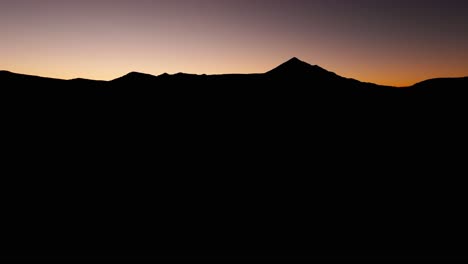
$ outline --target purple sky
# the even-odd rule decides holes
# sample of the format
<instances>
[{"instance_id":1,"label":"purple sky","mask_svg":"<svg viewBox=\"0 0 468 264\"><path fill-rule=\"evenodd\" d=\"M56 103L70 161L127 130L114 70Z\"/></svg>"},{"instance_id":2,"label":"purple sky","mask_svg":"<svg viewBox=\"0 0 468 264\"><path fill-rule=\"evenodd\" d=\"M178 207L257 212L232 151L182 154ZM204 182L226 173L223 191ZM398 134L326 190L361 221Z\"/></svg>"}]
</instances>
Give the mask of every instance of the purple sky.
<instances>
[{"instance_id":1,"label":"purple sky","mask_svg":"<svg viewBox=\"0 0 468 264\"><path fill-rule=\"evenodd\" d=\"M461 0L272 0L38 0L0 0L0 69L30 74L63 78L79 77L110 80L131 71L139 71L154 74L183 72L196 73L241 73L264 72L294 56L313 64L317 64L341 75L371 82L394 85L409 85L427 78L447 76L468 76L468 1Z\"/></svg>"}]
</instances>

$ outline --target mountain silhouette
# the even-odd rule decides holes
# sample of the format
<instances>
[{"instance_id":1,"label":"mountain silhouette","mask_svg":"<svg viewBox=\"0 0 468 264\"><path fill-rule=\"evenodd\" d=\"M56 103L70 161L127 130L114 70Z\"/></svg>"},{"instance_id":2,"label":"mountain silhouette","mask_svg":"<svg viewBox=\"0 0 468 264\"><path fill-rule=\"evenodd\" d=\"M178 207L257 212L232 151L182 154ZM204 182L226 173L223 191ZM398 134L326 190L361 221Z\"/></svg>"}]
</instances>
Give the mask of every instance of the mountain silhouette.
<instances>
[{"instance_id":1,"label":"mountain silhouette","mask_svg":"<svg viewBox=\"0 0 468 264\"><path fill-rule=\"evenodd\" d=\"M108 82L105 82L108 87L123 85L127 84L136 87L150 83L165 81L169 80L177 82L184 81L198 81L202 80L208 85L224 81L228 82L232 81L239 82L260 81L269 84L268 82L286 81L290 84L297 84L303 86L300 82L304 81L311 82L333 89L332 85L337 84L342 85L337 88L346 88L342 86L357 87L382 87L389 88L391 87L361 82L355 80L342 77L332 72L330 72L316 65L309 64L295 57L271 70L263 74L236 74L214 75L200 75L180 73L172 75L166 73L158 76L144 73L132 72ZM53 86L58 82L68 83L67 85L74 82L93 82L93 80L79 78L70 80L62 80L14 73L7 71L0 71L1 82L5 85L17 85L15 82L30 83L32 86L36 82L48 83ZM407 88L427 87L429 89L436 86L438 88L458 86L459 87L466 85L466 78L444 78L429 80L419 83ZM103 83L105 81L94 81Z\"/></svg>"},{"instance_id":2,"label":"mountain silhouette","mask_svg":"<svg viewBox=\"0 0 468 264\"><path fill-rule=\"evenodd\" d=\"M133 72L111 81L98 81L82 79L62 80L0 71L0 104L5 195L9 198L3 210L6 229L2 234L1 257L27 259L38 257L59 259L176 260L208 259L215 260L309 260L313 261L353 259L425 259L466 258L467 243L457 239L468 235L463 209L466 163L462 152L467 148L465 119L468 112L468 78L446 78L429 80L404 88L389 87L346 78L294 58L268 72L254 74L197 75L184 73L155 75Z\"/></svg>"}]
</instances>

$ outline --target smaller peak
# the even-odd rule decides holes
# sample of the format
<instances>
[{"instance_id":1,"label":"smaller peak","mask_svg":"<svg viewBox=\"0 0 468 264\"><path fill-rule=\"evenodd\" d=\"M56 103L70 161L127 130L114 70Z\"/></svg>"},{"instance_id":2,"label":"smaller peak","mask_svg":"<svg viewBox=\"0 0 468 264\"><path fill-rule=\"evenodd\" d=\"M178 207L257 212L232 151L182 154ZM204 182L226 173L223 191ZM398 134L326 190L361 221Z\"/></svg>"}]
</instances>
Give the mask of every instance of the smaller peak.
<instances>
[{"instance_id":1,"label":"smaller peak","mask_svg":"<svg viewBox=\"0 0 468 264\"><path fill-rule=\"evenodd\" d=\"M126 74L126 76L139 75L146 75L143 73L137 72L135 71L131 71L133 72L128 72L130 73Z\"/></svg>"},{"instance_id":2,"label":"smaller peak","mask_svg":"<svg viewBox=\"0 0 468 264\"><path fill-rule=\"evenodd\" d=\"M68 81L79 82L94 82L101 81L103 80L98 80L83 78L73 78L75 79L71 79Z\"/></svg>"},{"instance_id":3,"label":"smaller peak","mask_svg":"<svg viewBox=\"0 0 468 264\"><path fill-rule=\"evenodd\" d=\"M192 74L181 72L176 73L174 76L188 76L192 75Z\"/></svg>"},{"instance_id":4,"label":"smaller peak","mask_svg":"<svg viewBox=\"0 0 468 264\"><path fill-rule=\"evenodd\" d=\"M155 77L155 76L149 74L132 71L132 72L129 73L119 78L112 80L115 81L130 80L134 80L149 79Z\"/></svg>"},{"instance_id":5,"label":"smaller peak","mask_svg":"<svg viewBox=\"0 0 468 264\"><path fill-rule=\"evenodd\" d=\"M131 72L125 75L125 77L140 77L144 76L149 77L153 77L153 75L145 73L138 72L134 71Z\"/></svg>"}]
</instances>

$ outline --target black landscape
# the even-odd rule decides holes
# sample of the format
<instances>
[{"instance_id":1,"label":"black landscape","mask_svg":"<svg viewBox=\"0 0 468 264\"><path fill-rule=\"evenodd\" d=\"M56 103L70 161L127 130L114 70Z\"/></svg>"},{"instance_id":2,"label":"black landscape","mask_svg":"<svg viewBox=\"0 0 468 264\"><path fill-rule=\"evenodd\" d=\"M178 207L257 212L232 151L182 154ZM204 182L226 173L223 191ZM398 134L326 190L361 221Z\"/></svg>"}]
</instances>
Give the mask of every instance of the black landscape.
<instances>
[{"instance_id":1,"label":"black landscape","mask_svg":"<svg viewBox=\"0 0 468 264\"><path fill-rule=\"evenodd\" d=\"M133 72L112 81L100 81L81 79L61 80L0 71L0 99L3 136L4 198L2 258L6 260L168 260L214 260L218 261L275 260L339 261L348 260L394 261L405 260L467 260L467 233L464 217L466 194L466 167L468 96L468 77L431 79L405 88L388 87L346 78L294 58L268 72L260 74L234 74L220 75L164 74L157 76Z\"/></svg>"}]
</instances>

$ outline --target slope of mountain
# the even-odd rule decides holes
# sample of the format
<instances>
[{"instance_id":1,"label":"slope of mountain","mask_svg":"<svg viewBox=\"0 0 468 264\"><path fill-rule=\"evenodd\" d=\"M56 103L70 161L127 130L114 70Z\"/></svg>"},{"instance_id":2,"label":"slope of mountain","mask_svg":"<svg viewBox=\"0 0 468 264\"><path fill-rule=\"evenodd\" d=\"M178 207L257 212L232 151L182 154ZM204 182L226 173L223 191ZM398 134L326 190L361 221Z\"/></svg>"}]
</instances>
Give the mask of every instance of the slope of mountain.
<instances>
[{"instance_id":1,"label":"slope of mountain","mask_svg":"<svg viewBox=\"0 0 468 264\"><path fill-rule=\"evenodd\" d=\"M52 84L62 80L59 79L49 78L29 75L13 73L8 71L0 71L0 81L2 85L10 85L8 84L17 85L29 85L44 84L48 83Z\"/></svg>"}]
</instances>

